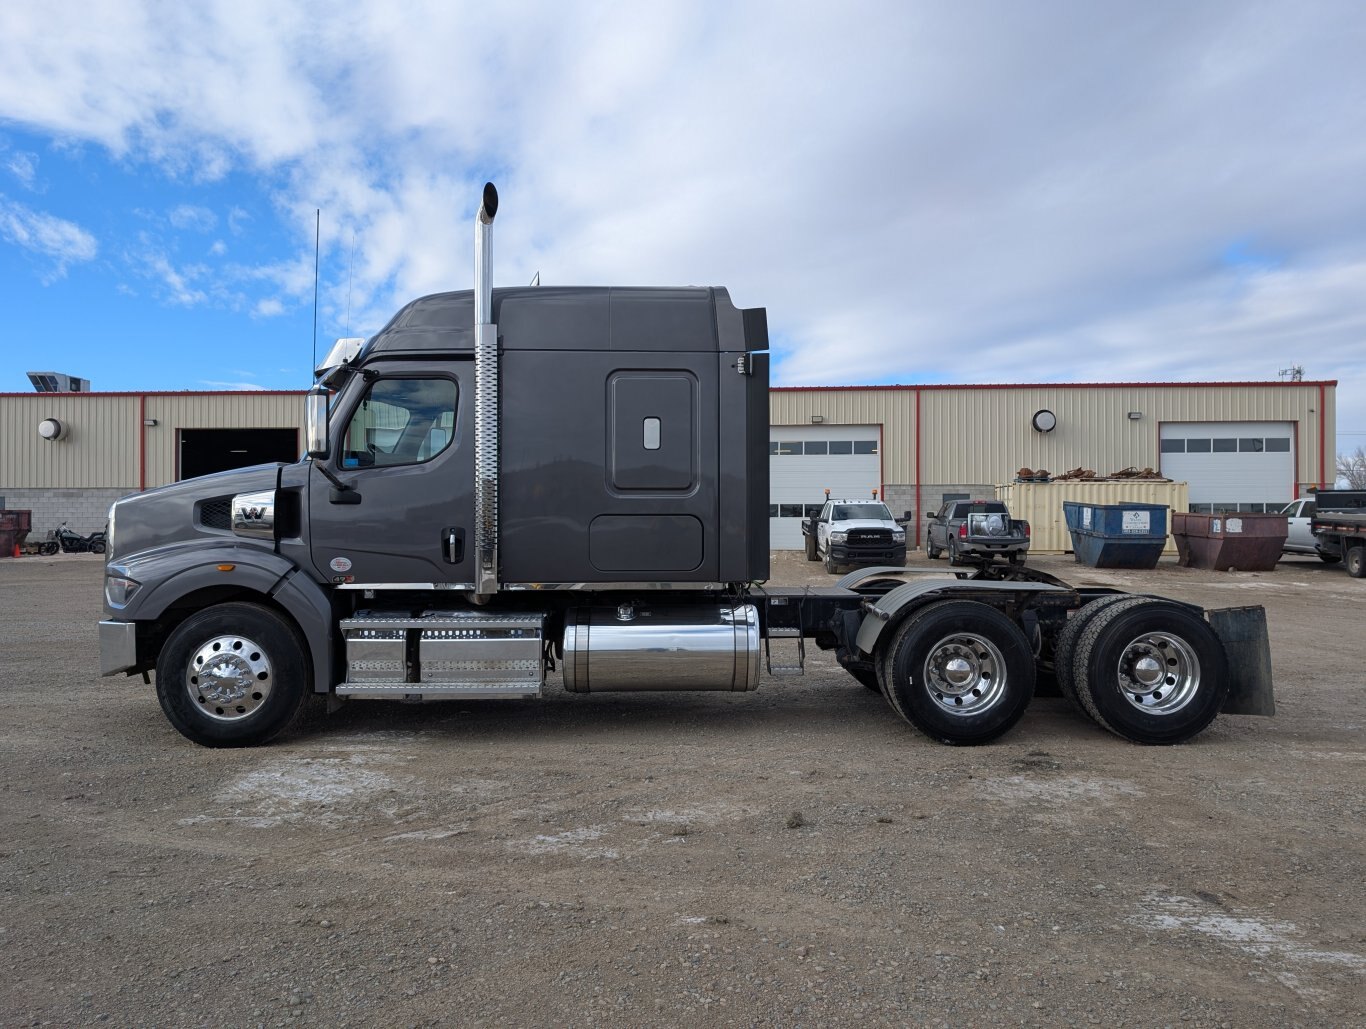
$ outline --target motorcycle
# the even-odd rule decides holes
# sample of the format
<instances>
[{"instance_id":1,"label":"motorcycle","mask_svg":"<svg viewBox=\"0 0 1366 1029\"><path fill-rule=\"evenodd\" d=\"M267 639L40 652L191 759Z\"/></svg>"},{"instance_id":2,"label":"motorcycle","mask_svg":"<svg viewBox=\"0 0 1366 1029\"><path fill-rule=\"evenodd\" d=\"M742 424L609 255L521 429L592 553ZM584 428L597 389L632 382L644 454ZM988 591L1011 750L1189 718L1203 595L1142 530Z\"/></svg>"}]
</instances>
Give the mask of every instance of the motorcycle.
<instances>
[{"instance_id":1,"label":"motorcycle","mask_svg":"<svg viewBox=\"0 0 1366 1029\"><path fill-rule=\"evenodd\" d=\"M84 536L68 528L67 524L63 522L49 534L49 538L40 545L40 554L49 555L57 553L59 549L65 553L88 553L103 554L106 549L106 533L102 531L94 532L88 536Z\"/></svg>"}]
</instances>

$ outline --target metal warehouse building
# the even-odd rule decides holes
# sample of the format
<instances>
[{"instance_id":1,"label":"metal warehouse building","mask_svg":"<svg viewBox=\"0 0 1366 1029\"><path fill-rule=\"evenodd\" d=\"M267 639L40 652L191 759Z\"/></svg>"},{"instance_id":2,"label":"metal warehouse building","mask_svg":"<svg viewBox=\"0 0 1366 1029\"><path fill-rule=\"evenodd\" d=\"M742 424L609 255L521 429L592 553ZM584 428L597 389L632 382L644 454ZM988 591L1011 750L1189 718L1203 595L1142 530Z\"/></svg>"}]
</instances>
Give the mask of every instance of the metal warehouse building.
<instances>
[{"instance_id":1,"label":"metal warehouse building","mask_svg":"<svg viewBox=\"0 0 1366 1029\"><path fill-rule=\"evenodd\" d=\"M799 520L824 498L824 489L843 497L883 496L895 514L915 511L916 543L923 537L923 517L948 499L990 495L993 485L1012 481L1021 467L1058 473L1081 466L1103 475L1123 468L1150 468L1188 484L1192 510L1273 510L1311 486L1332 484L1334 470L1335 381L1240 383L1155 383L775 388L770 395L770 541L774 548L801 548ZM0 507L32 509L35 537L64 521L83 533L103 526L109 503L124 494L212 471L275 460L293 461L302 450L303 393L302 392L46 393L0 394Z\"/></svg>"},{"instance_id":2,"label":"metal warehouse building","mask_svg":"<svg viewBox=\"0 0 1366 1029\"><path fill-rule=\"evenodd\" d=\"M923 539L924 517L947 500L991 496L993 485L1012 481L1021 468L1059 473L1079 467L1104 475L1127 468L1151 468L1171 479L1188 482L1191 510L1274 511L1310 486L1332 484L1335 465L1335 381L1234 383L1152 383L774 388L770 402L771 546L780 549L801 547L800 518L823 499L827 487L835 497L865 497L878 488L895 515L915 511L916 543Z\"/></svg>"}]
</instances>

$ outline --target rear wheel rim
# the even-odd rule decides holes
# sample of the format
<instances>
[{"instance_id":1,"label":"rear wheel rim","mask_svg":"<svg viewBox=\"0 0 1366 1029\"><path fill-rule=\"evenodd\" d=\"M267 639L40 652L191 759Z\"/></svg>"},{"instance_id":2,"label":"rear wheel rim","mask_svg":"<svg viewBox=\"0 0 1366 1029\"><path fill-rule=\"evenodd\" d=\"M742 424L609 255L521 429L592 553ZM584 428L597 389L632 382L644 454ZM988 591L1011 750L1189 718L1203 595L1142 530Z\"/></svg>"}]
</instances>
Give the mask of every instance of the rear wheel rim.
<instances>
[{"instance_id":1,"label":"rear wheel rim","mask_svg":"<svg viewBox=\"0 0 1366 1029\"><path fill-rule=\"evenodd\" d=\"M1125 646L1119 659L1118 676L1120 691L1131 706L1146 713L1161 716L1171 715L1185 708L1199 692L1201 681L1200 662L1191 645L1179 636L1163 632L1152 632L1136 637Z\"/></svg>"},{"instance_id":2,"label":"rear wheel rim","mask_svg":"<svg viewBox=\"0 0 1366 1029\"><path fill-rule=\"evenodd\" d=\"M197 648L191 657L186 670L185 685L193 705L204 714L215 721L234 722L251 716L265 703L270 694L273 682L273 670L267 653L259 644L242 635L224 635L212 638Z\"/></svg>"},{"instance_id":3,"label":"rear wheel rim","mask_svg":"<svg viewBox=\"0 0 1366 1029\"><path fill-rule=\"evenodd\" d=\"M935 705L948 713L962 717L978 715L998 704L1006 692L1007 680L1005 660L999 648L989 639L976 633L958 633L943 638L930 648L924 661L924 685Z\"/></svg>"}]
</instances>

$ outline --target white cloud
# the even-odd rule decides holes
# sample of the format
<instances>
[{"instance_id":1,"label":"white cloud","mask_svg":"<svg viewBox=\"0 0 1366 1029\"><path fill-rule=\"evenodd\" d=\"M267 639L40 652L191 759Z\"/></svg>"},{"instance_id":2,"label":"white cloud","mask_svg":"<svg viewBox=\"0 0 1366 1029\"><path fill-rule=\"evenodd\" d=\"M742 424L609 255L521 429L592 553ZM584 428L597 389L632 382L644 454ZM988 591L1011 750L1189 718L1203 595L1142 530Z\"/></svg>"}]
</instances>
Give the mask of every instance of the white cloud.
<instances>
[{"instance_id":1,"label":"white cloud","mask_svg":"<svg viewBox=\"0 0 1366 1029\"><path fill-rule=\"evenodd\" d=\"M37 159L35 154L24 152L4 153L5 167L19 182L27 191L36 189Z\"/></svg>"},{"instance_id":2,"label":"white cloud","mask_svg":"<svg viewBox=\"0 0 1366 1029\"><path fill-rule=\"evenodd\" d=\"M70 263L91 261L99 250L97 242L92 234L75 223L49 214L31 209L0 194L0 238L50 261L47 281L63 278Z\"/></svg>"},{"instance_id":3,"label":"white cloud","mask_svg":"<svg viewBox=\"0 0 1366 1029\"><path fill-rule=\"evenodd\" d=\"M268 388L257 383L246 381L216 380L199 380L199 384L212 389L240 391L261 391Z\"/></svg>"},{"instance_id":4,"label":"white cloud","mask_svg":"<svg viewBox=\"0 0 1366 1029\"><path fill-rule=\"evenodd\" d=\"M275 298L268 298L258 301L253 310L253 314L257 317L274 317L283 314L285 310L283 303L279 300Z\"/></svg>"},{"instance_id":5,"label":"white cloud","mask_svg":"<svg viewBox=\"0 0 1366 1029\"><path fill-rule=\"evenodd\" d=\"M228 249L226 243L220 239L215 241L209 248L209 253L214 256L222 256L227 253Z\"/></svg>"},{"instance_id":6,"label":"white cloud","mask_svg":"<svg viewBox=\"0 0 1366 1029\"><path fill-rule=\"evenodd\" d=\"M217 217L212 210L202 206L187 204L181 204L172 209L167 216L171 225L178 229L187 229L206 233L212 230L217 224Z\"/></svg>"}]
</instances>

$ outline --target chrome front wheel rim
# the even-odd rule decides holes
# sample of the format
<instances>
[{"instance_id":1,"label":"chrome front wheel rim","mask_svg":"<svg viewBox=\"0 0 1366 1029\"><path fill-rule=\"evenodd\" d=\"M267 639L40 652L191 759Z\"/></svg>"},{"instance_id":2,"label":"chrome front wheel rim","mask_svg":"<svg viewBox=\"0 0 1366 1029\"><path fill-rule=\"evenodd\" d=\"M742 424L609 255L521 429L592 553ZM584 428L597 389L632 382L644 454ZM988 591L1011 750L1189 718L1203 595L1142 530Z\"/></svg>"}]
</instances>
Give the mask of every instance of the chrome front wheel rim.
<instances>
[{"instance_id":1,"label":"chrome front wheel rim","mask_svg":"<svg viewBox=\"0 0 1366 1029\"><path fill-rule=\"evenodd\" d=\"M252 640L240 635L222 635L205 642L192 655L186 673L186 688L193 703L203 713L216 721L233 722L253 715L268 700L273 682L273 670L265 650Z\"/></svg>"},{"instance_id":2,"label":"chrome front wheel rim","mask_svg":"<svg viewBox=\"0 0 1366 1029\"><path fill-rule=\"evenodd\" d=\"M931 647L925 659L925 686L935 704L940 708L956 716L978 715L996 705L1004 695L1007 685L1004 659L998 647L986 637L973 633L959 633L945 637Z\"/></svg>"},{"instance_id":3,"label":"chrome front wheel rim","mask_svg":"<svg viewBox=\"0 0 1366 1029\"><path fill-rule=\"evenodd\" d=\"M1146 713L1162 716L1172 714L1186 707L1199 691L1201 680L1200 663L1192 647L1183 639L1170 633L1154 632L1137 637L1128 643L1121 654L1118 671L1120 690L1130 705Z\"/></svg>"}]
</instances>

